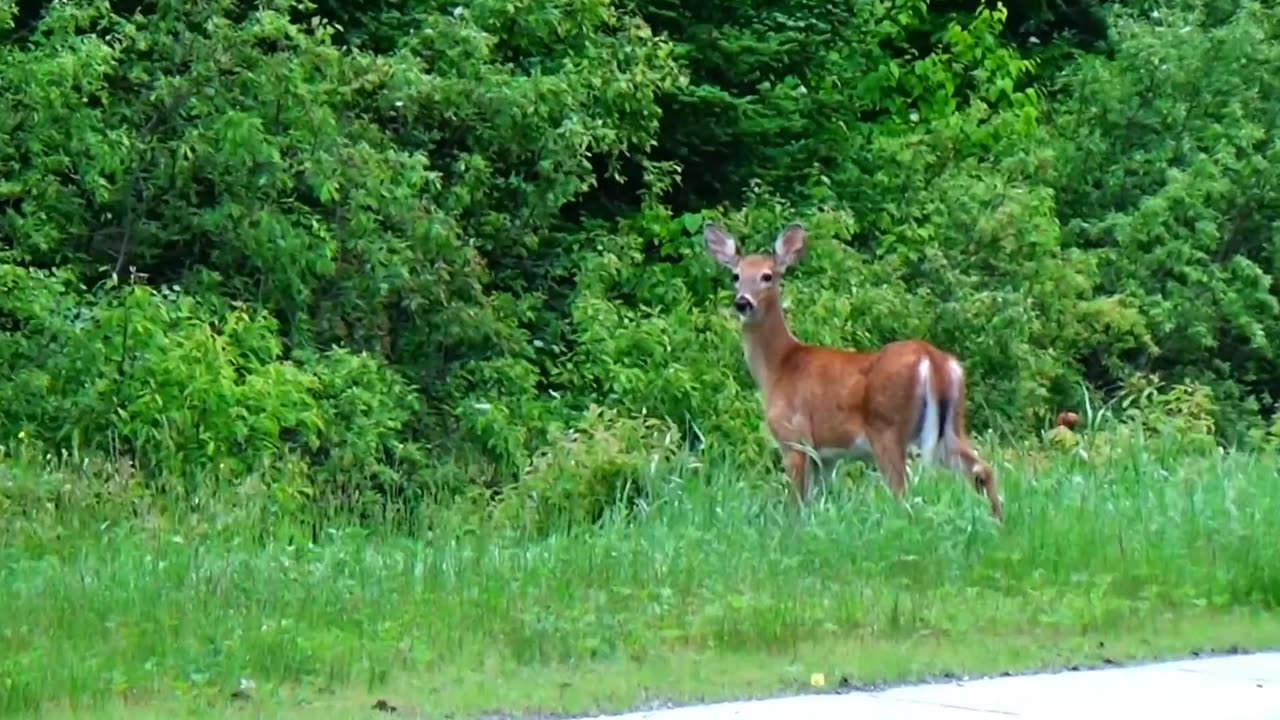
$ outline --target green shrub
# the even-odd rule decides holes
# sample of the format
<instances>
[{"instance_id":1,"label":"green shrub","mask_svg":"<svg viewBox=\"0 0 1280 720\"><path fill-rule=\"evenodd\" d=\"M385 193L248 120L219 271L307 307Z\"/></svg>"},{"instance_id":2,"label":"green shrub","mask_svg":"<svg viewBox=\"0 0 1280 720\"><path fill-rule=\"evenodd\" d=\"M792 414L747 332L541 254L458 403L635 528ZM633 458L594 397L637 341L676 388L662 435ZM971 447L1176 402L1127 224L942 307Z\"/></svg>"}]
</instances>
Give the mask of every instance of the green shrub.
<instances>
[{"instance_id":1,"label":"green shrub","mask_svg":"<svg viewBox=\"0 0 1280 720\"><path fill-rule=\"evenodd\" d=\"M73 322L50 323L57 313L44 313L45 323L29 325L27 335L8 338L9 363L28 362L33 368L4 382L2 391L17 399L36 389L41 397L25 404L5 403L5 424L39 444L121 457L151 477L181 481L173 490L185 493L199 492L194 483L211 478L242 478L300 454L309 459L309 480L317 497L359 502L362 493L419 500L427 488L405 486L423 479L424 452L408 438L421 409L418 396L402 378L374 358L338 350L303 357L303 363L284 359L277 324L263 313L232 306L215 307L178 291L134 286L119 294L80 299ZM22 288L10 283L6 310L13 311L14 301L63 300L45 279ZM34 277L8 270L9 277Z\"/></svg>"},{"instance_id":2,"label":"green shrub","mask_svg":"<svg viewBox=\"0 0 1280 720\"><path fill-rule=\"evenodd\" d=\"M1175 3L1154 12L1114 11L1114 57L1085 57L1066 71L1051 130L1055 160L1045 178L1056 193L1065 242L1098 258L1101 292L1126 298L1135 309L1151 344L1098 350L1089 360L1095 367L1093 381L1122 380L1132 371L1156 373L1169 383L1196 383L1212 390L1217 405L1216 424L1222 436L1238 441L1259 424L1259 409L1271 410L1276 380L1275 338L1280 331L1280 312L1271 278L1280 268L1274 240L1280 230L1280 211L1269 189L1277 182L1280 154L1280 10L1254 1L1208 5Z\"/></svg>"},{"instance_id":3,"label":"green shrub","mask_svg":"<svg viewBox=\"0 0 1280 720\"><path fill-rule=\"evenodd\" d=\"M447 496L495 498L508 520L543 528L597 519L652 457L727 456L773 468L776 461L727 302L728 277L705 257L697 228L715 217L756 250L795 219L809 225L813 251L787 278L787 313L797 337L810 342L868 350L900 337L921 336L961 356L968 369L974 429L1026 436L1081 398L1144 398L1128 425L1184 433L1267 444L1276 382L1277 299L1276 109L1280 10L1255 2L1132 4L1112 11L1109 54L1066 54L1062 35L1048 56L1009 43L1055 13L1019 9L1016 28L999 4L704 2L576 0L442 4L434 0L145 3L127 14L118 3L97 1L0 5L0 368L0 434L23 434L52 452L101 454L130 462L188 495L207 483L261 483L296 507L372 516L387 502L412 510Z\"/></svg>"},{"instance_id":4,"label":"green shrub","mask_svg":"<svg viewBox=\"0 0 1280 720\"><path fill-rule=\"evenodd\" d=\"M558 432L548 445L538 451L524 470L521 482L504 492L494 508L495 517L502 524L519 528L533 535L597 522L615 507L628 508L643 498L654 482L663 482L678 454L678 434L671 424L655 418L621 416L615 412L593 406L570 428Z\"/></svg>"}]
</instances>

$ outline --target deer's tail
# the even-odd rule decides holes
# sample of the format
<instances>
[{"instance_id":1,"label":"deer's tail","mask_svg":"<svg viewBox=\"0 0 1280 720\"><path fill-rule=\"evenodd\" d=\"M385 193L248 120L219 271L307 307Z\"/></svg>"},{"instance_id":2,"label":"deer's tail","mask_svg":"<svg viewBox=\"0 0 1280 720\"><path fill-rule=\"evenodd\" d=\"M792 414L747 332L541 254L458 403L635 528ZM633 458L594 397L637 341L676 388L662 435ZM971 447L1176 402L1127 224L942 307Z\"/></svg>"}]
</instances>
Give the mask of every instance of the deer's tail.
<instances>
[{"instance_id":1,"label":"deer's tail","mask_svg":"<svg viewBox=\"0 0 1280 720\"><path fill-rule=\"evenodd\" d=\"M962 367L956 359L944 353L931 354L921 358L918 368L921 404L921 416L918 426L919 431L916 440L924 460L928 462L942 462L965 434L964 417L966 398L964 372Z\"/></svg>"},{"instance_id":2,"label":"deer's tail","mask_svg":"<svg viewBox=\"0 0 1280 720\"><path fill-rule=\"evenodd\" d=\"M939 384L934 359L926 355L919 362L917 371L920 390L921 411L916 442L924 459L928 462L934 462L940 446L943 442L951 403L944 383Z\"/></svg>"}]
</instances>

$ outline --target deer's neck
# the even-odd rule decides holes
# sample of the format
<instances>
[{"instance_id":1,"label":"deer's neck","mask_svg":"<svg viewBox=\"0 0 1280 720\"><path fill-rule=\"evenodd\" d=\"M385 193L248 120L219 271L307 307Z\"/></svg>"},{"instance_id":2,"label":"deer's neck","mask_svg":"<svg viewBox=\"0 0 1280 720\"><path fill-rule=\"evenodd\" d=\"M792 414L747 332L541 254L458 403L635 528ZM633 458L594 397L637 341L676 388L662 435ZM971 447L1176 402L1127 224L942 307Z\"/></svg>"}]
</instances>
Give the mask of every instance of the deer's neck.
<instances>
[{"instance_id":1,"label":"deer's neck","mask_svg":"<svg viewBox=\"0 0 1280 720\"><path fill-rule=\"evenodd\" d=\"M800 344L788 328L780 303L775 303L755 322L743 327L743 341L744 353L750 372L761 391L767 396L787 354Z\"/></svg>"}]
</instances>

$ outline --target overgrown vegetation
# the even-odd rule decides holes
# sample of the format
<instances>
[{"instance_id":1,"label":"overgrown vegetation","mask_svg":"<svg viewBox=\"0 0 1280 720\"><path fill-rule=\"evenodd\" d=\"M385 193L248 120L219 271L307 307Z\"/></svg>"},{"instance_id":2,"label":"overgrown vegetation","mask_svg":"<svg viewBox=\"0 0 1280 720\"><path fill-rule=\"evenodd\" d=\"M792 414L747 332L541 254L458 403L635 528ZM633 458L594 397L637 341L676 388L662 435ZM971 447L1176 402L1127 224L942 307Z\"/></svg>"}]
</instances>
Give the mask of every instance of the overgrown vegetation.
<instances>
[{"instance_id":1,"label":"overgrown vegetation","mask_svg":"<svg viewBox=\"0 0 1280 720\"><path fill-rule=\"evenodd\" d=\"M813 671L862 683L916 679L940 673L987 673L1271 645L1280 642L1280 569L1268 544L1280 506L1277 460L1244 454L1189 453L1173 431L1161 436L1116 430L1071 447L1022 447L994 458L1007 480L1010 522L999 528L967 487L942 471L922 477L906 513L877 479L833 486L803 517L785 510L785 489L769 472L724 456L668 469L639 488L644 500L590 528L562 529L552 535L494 524L462 509L448 510L426 538L410 539L386 530L349 528L308 544L304 529L279 517L280 500L264 477L204 497L209 506L198 513L138 500L136 480L116 470L66 462L51 476L38 458L11 458L0 479L12 499L0 562L7 611L0 618L6 652L0 660L0 710L49 716L59 708L213 714L296 713L308 717L358 717L379 697L429 716L570 713L626 709L657 700L692 700L802 691Z\"/></svg>"},{"instance_id":2,"label":"overgrown vegetation","mask_svg":"<svg viewBox=\"0 0 1280 720\"><path fill-rule=\"evenodd\" d=\"M819 634L818 605L798 607L781 588L828 571L898 589L872 599L837 594L830 626L845 632L890 620L889 598L917 592L912 577L947 578L921 627L964 613L960 596L992 594L1039 618L1035 593L1085 602L1065 623L1093 624L1093 596L1066 578L1108 577L1117 612L1152 586L1151 612L1205 605L1222 610L1275 603L1275 577L1250 553L1276 500L1261 484L1280 436L1280 304L1271 279L1280 268L1280 8L1253 0L1074 0L1014 7L969 0L732 1L616 0L264 0L0 0L0 425L0 551L9 555L4 593L38 614L8 613L0 685L7 709L236 672L236 662L278 679L394 666L392 634L475 627L436 662L463 659L487 632L518 658L541 661L726 646L763 652ZM789 321L802 340L862 348L919 335L962 356L969 372L972 426L1012 464L1011 529L997 533L949 500L936 516L909 521L885 505L843 500L804 521L773 516L781 480L740 349L723 274L703 256L699 228L712 217L760 248L793 219L810 227L810 254L788 277ZM247 585L210 604L214 618L247 604L290 617L294 595L270 584L293 553L330 553L303 587L369 581L382 590L347 595L383 604L452 589L456 571L487 579L477 614L382 628L368 645L281 645L264 660L224 622L181 615L194 596L176 593L168 620L217 635L187 637L150 660L131 629L114 644L78 630L46 653L34 649L71 591L54 569L75 566L105 618L152 605L185 567L193 588L242 557ZM1083 434L1130 452L1131 464L1083 471L1061 458L1036 471L1029 451L1058 410L1103 402L1124 410ZM676 542L709 564L705 579L689 573L654 617L632 617L621 599L648 589ZM605 553L635 554L598 610L635 623L623 633L569 600ZM498 607L499 589L551 608L546 623L593 617L591 629L554 628ZM1142 432L1174 433L1158 462L1132 443ZM1221 570L1185 570L1222 531ZM793 537L871 548L850 565L848 553L789 542ZM723 613L704 628L689 608L714 595ZM1136 544L1156 554L1142 574L1120 561ZM347 560L369 532L387 560ZM384 610L333 609L310 617L388 618ZM82 672L66 658L94 647L102 651ZM701 554L759 561L760 575ZM120 552L85 549L104 532ZM918 570L891 558L928 557Z\"/></svg>"},{"instance_id":3,"label":"overgrown vegetation","mask_svg":"<svg viewBox=\"0 0 1280 720\"><path fill-rule=\"evenodd\" d=\"M1009 23L1003 7L854 2L832 6L540 0L445 5L422 0L353 4L192 2L6 4L0 66L0 176L3 380L0 427L53 450L112 454L181 484L219 472L231 483L253 468L287 465L315 499L392 498L412 503L474 487L517 487L546 454L600 453L603 446L562 441L567 427L620 434L616 453L639 452L664 438L771 458L724 306L723 280L698 253L697 226L712 215L763 243L785 220L806 220L818 246L790 283L797 332L809 340L865 347L920 334L966 357L975 389L975 426L1025 437L1087 388L1107 398L1150 382L1192 383L1210 395L1220 438L1240 443L1265 428L1277 375L1273 192L1277 10L1257 3L1109 6L1110 47L1065 61L1072 44L1098 48L1097 11L1085 5ZM581 462L616 463L607 451Z\"/></svg>"}]
</instances>

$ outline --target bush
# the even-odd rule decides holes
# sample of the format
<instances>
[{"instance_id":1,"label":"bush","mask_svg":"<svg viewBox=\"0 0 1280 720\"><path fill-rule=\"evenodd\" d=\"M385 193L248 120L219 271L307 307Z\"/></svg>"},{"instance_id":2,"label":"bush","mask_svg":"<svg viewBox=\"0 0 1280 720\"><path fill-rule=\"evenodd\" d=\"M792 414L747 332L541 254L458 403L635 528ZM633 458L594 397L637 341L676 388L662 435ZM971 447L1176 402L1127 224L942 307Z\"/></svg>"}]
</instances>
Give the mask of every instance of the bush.
<instances>
[{"instance_id":1,"label":"bush","mask_svg":"<svg viewBox=\"0 0 1280 720\"><path fill-rule=\"evenodd\" d=\"M678 434L671 424L658 419L641 417L630 418L593 406L570 428L556 433L556 437L536 454L524 470L521 482L504 492L494 508L495 518L503 525L516 527L533 536L597 522L613 508L628 509L644 498L653 483L662 481L678 457Z\"/></svg>"},{"instance_id":2,"label":"bush","mask_svg":"<svg viewBox=\"0 0 1280 720\"><path fill-rule=\"evenodd\" d=\"M788 315L800 339L867 350L903 336L922 336L962 356L969 371L974 429L1026 436L1084 396L1117 399L1150 382L1187 390L1156 395L1187 407L1187 433L1211 427L1218 440L1267 442L1280 311L1273 288L1277 207L1271 200L1279 11L1255 2L1113 7L1108 54L1068 53L1064 34L1047 55L1011 44L1066 19L1019 10L1016 28L1002 6L713 1L694 8L665 1L537 0L446 5L430 0L246 4L234 1L123 3L0 3L0 350L0 430L62 451L122 455L188 494L205 482L275 474L309 504L368 516L387 501L407 507L476 491L539 528L597 519L652 458L728 452L750 463L776 462L727 304L728 277L705 257L698 228L714 217L758 249L793 219L809 224L813 251L787 278Z\"/></svg>"},{"instance_id":3,"label":"bush","mask_svg":"<svg viewBox=\"0 0 1280 720\"><path fill-rule=\"evenodd\" d=\"M1253 1L1206 6L1174 5L1143 13L1116 10L1114 57L1084 57L1066 72L1052 123L1054 162L1046 178L1056 192L1066 243L1098 258L1101 292L1123 297L1134 308L1151 343L1099 351L1083 358L1094 381L1123 380L1132 372L1155 373L1172 383L1193 382L1212 389L1217 407L1216 422L1223 436L1238 441L1259 424L1259 410L1272 411L1277 380L1274 343L1280 328L1280 314L1271 277L1280 268L1274 249L1280 226L1280 209L1271 196L1279 156L1280 10Z\"/></svg>"},{"instance_id":4,"label":"bush","mask_svg":"<svg viewBox=\"0 0 1280 720\"><path fill-rule=\"evenodd\" d=\"M181 481L171 490L197 492L197 483L210 478L242 478L298 453L308 458L318 496L357 501L362 492L418 496L426 489L405 487L406 482L422 480L423 454L418 444L406 441L421 410L418 396L404 380L372 357L336 350L304 357L301 363L284 360L277 324L263 313L232 306L215 307L175 290L133 286L123 293L80 299L75 318L38 326L41 331L7 344L10 363L29 362L34 369L8 380L2 389L15 399L38 389L40 398L26 395L29 404L7 403L5 423L40 445L119 456L151 477ZM8 299L24 299L17 287Z\"/></svg>"}]
</instances>

